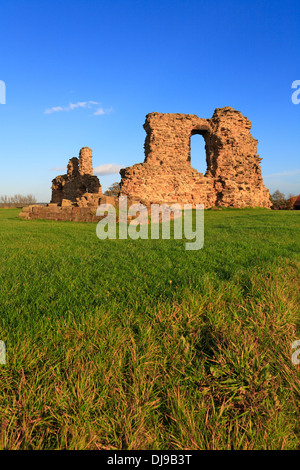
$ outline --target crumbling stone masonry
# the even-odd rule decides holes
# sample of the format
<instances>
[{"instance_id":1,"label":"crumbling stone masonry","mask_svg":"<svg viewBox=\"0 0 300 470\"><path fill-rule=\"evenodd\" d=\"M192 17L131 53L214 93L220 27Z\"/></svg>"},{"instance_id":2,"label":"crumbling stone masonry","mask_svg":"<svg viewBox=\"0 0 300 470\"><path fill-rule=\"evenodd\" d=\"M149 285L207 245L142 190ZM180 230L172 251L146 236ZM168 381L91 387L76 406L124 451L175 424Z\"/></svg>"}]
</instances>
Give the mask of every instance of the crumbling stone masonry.
<instances>
[{"instance_id":1,"label":"crumbling stone masonry","mask_svg":"<svg viewBox=\"0 0 300 470\"><path fill-rule=\"evenodd\" d=\"M230 107L216 109L211 119L203 119L195 115L151 113L146 116L144 128L147 133L144 146L145 152L145 162L121 169L121 194L134 198L146 205L153 203L179 203L204 204L205 208L216 206L244 207L249 206L270 208L269 191L264 187L260 165L261 158L257 155L257 140L253 138L250 132L251 122L239 112ZM205 175L191 167L190 142L192 134L201 134L205 141L207 168Z\"/></svg>"},{"instance_id":2,"label":"crumbling stone masonry","mask_svg":"<svg viewBox=\"0 0 300 470\"><path fill-rule=\"evenodd\" d=\"M45 219L66 221L68 220L77 221L94 222L99 221L99 217L95 215L97 207L101 204L115 204L115 199L111 197L103 196L100 183L98 177L93 175L92 156L92 151L87 147L83 147L80 151L79 158L71 158L67 166L67 174L58 176L52 181L52 196L50 204L44 205L32 205L23 208L20 217L26 219Z\"/></svg>"},{"instance_id":3,"label":"crumbling stone masonry","mask_svg":"<svg viewBox=\"0 0 300 470\"><path fill-rule=\"evenodd\" d=\"M102 195L101 185L97 176L93 176L92 155L92 150L87 147L83 147L80 151L79 158L74 157L70 159L67 168L67 174L58 176L52 181L52 194L51 203L60 204L66 206L71 205L71 203L77 203L77 206L86 206L88 201L93 203L93 205L98 205L99 199Z\"/></svg>"},{"instance_id":4,"label":"crumbling stone masonry","mask_svg":"<svg viewBox=\"0 0 300 470\"><path fill-rule=\"evenodd\" d=\"M204 119L194 115L151 113L147 115L144 127L146 131L144 163L125 168L120 171L122 177L120 195L128 196L128 204L140 202L147 206L154 203L204 204L205 208L216 206L246 207L246 206L271 208L269 193L263 183L260 166L261 159L257 154L257 142L250 133L251 122L239 112L229 107L216 109L211 119ZM79 158L71 158L68 163L67 174L58 176L52 181L52 194L51 203L47 205L34 205L24 208L19 217L27 219L46 219L84 221L96 222L99 218L96 214L97 207L101 204L110 204L117 205L117 199L113 197L103 196L100 183L97 177L93 176L92 151L87 146L80 149ZM207 168L205 175L191 167L190 140L193 134L201 134L205 141Z\"/></svg>"}]
</instances>

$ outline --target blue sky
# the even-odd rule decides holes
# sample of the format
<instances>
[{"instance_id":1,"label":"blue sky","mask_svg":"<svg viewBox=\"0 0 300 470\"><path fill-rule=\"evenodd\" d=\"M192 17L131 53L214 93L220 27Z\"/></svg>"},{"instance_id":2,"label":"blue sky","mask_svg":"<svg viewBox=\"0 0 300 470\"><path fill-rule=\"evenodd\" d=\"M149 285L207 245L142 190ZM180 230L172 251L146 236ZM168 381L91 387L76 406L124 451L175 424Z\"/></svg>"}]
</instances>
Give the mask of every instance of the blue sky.
<instances>
[{"instance_id":1,"label":"blue sky","mask_svg":"<svg viewBox=\"0 0 300 470\"><path fill-rule=\"evenodd\" d=\"M94 168L100 168L99 178L103 188L120 179L118 174L103 174L144 160L145 116L150 112L198 114L202 118L210 118L216 107L230 106L240 111L252 121L252 134L258 141L258 153L263 159L261 165L265 184L272 192L278 189L287 194L300 194L300 137L299 133L300 105L292 104L292 83L300 78L299 58L300 44L300 1L218 0L214 1L164 0L138 1L130 0L12 1L0 1L0 79L6 83L6 104L0 104L0 194L33 193L40 202L50 200L51 179L63 172L69 159L78 155L80 148L86 146L92 147ZM199 170L205 170L204 140L200 135L192 137L192 165Z\"/></svg>"}]
</instances>

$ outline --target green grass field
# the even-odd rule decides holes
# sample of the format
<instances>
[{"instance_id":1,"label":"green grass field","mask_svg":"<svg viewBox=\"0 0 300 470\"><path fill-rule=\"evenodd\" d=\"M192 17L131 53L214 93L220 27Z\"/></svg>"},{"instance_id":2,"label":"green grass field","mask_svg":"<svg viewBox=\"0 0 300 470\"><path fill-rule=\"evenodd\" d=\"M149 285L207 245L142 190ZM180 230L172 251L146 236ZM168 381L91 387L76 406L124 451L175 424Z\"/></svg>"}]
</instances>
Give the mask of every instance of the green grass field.
<instances>
[{"instance_id":1,"label":"green grass field","mask_svg":"<svg viewBox=\"0 0 300 470\"><path fill-rule=\"evenodd\" d=\"M0 449L7 449L261 449L300 449L299 405L300 391L300 366L292 364L292 342L300 338L299 317L300 211L271 211L260 209L205 211L205 238L203 250L185 251L185 240L99 240L96 235L96 224L19 219L17 209L1 209L0 214L0 339L6 343L6 364L0 365Z\"/></svg>"}]
</instances>

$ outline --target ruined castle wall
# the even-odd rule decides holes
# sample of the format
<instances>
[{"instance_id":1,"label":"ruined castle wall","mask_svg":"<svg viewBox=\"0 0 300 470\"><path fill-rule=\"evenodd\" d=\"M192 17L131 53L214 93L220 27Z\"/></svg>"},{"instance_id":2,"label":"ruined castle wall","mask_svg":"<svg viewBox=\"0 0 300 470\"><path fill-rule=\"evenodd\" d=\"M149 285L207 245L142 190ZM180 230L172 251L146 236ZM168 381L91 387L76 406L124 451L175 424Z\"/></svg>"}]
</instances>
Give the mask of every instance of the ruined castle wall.
<instances>
[{"instance_id":1,"label":"ruined castle wall","mask_svg":"<svg viewBox=\"0 0 300 470\"><path fill-rule=\"evenodd\" d=\"M204 204L205 208L216 206L246 207L246 206L271 208L269 192L264 186L260 166L261 159L257 153L257 140L251 136L251 122L239 112L229 107L217 108L211 119L204 119L194 115L151 113L147 115L144 127L146 133L144 162L122 169L120 173L122 177L120 195L126 195L131 201L140 202L148 207L151 203ZM79 157L70 158L67 168L67 174L57 176L52 182L52 202L46 206L32 206L24 209L20 216L27 219L44 218L60 220L96 221L96 208L102 203L115 204L115 199L103 196L99 179L93 175L92 152L87 146L80 150ZM191 137L194 133L202 135L205 141L207 169L204 175L191 166Z\"/></svg>"},{"instance_id":2,"label":"ruined castle wall","mask_svg":"<svg viewBox=\"0 0 300 470\"><path fill-rule=\"evenodd\" d=\"M61 203L61 202L64 197L64 187L67 180L67 175L61 175L57 177L52 181L52 193L51 202L57 204Z\"/></svg>"},{"instance_id":3,"label":"ruined castle wall","mask_svg":"<svg viewBox=\"0 0 300 470\"><path fill-rule=\"evenodd\" d=\"M93 175L92 155L92 151L91 149L87 147L83 147L80 151L79 156L79 173L82 175Z\"/></svg>"},{"instance_id":4,"label":"ruined castle wall","mask_svg":"<svg viewBox=\"0 0 300 470\"><path fill-rule=\"evenodd\" d=\"M144 146L145 150L145 162L154 165L164 164L172 166L185 166L190 160L190 137L193 131L196 131L204 136L210 129L210 125L208 120L202 119L195 115L169 114L151 113L146 116L146 121L144 125L147 135Z\"/></svg>"},{"instance_id":5,"label":"ruined castle wall","mask_svg":"<svg viewBox=\"0 0 300 470\"><path fill-rule=\"evenodd\" d=\"M251 122L238 111L228 107L216 109L211 119L202 119L195 115L151 113L147 115L144 127L147 134L144 147L145 151L145 158L144 163L134 165L121 170L121 194L140 199L145 204L156 202L175 202L196 204L201 203L206 207L217 206L231 206L236 207L255 206L270 207L269 194L268 190L264 187L260 167L260 159L257 153L257 142L250 133ZM195 134L201 134L205 141L207 168L204 176L191 166L190 145L191 136Z\"/></svg>"},{"instance_id":6,"label":"ruined castle wall","mask_svg":"<svg viewBox=\"0 0 300 470\"><path fill-rule=\"evenodd\" d=\"M75 157L69 160L67 168L67 174L56 177L52 182L52 194L51 203L61 204L63 200L68 200L75 203L87 193L91 193L101 197L102 191L98 177L93 175L92 156L92 150L87 147L83 147L80 151L79 158Z\"/></svg>"},{"instance_id":7,"label":"ruined castle wall","mask_svg":"<svg viewBox=\"0 0 300 470\"><path fill-rule=\"evenodd\" d=\"M69 178L73 178L78 176L79 174L79 161L77 157L74 157L70 159L68 164L67 167L67 175Z\"/></svg>"}]
</instances>

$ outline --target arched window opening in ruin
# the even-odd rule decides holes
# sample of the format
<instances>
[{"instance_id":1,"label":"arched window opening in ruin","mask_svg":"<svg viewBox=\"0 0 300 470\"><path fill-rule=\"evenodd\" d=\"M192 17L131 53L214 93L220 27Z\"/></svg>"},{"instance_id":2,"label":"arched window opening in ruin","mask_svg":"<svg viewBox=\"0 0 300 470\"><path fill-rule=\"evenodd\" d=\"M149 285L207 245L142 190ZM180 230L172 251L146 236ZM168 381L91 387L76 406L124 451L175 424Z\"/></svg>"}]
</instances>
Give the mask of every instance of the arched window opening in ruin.
<instances>
[{"instance_id":1,"label":"arched window opening in ruin","mask_svg":"<svg viewBox=\"0 0 300 470\"><path fill-rule=\"evenodd\" d=\"M207 170L207 163L206 156L205 141L203 135L198 132L192 132L190 140L190 160L191 166L199 172L205 174Z\"/></svg>"}]
</instances>

